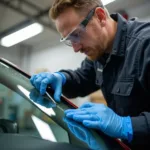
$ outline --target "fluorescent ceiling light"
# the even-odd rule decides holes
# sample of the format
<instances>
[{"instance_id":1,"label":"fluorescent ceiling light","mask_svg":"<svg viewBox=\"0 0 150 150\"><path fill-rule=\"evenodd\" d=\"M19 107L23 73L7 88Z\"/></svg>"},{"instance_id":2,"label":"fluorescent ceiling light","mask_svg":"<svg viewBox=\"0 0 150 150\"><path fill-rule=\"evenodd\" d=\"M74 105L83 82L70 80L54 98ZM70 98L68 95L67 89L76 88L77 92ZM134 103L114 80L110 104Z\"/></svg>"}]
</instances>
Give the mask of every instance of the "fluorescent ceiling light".
<instances>
[{"instance_id":1,"label":"fluorescent ceiling light","mask_svg":"<svg viewBox=\"0 0 150 150\"><path fill-rule=\"evenodd\" d=\"M43 27L42 25L38 23L33 23L35 24L32 24L20 30L13 33L2 38L0 43L2 46L9 47L21 42L34 36L42 32L43 31Z\"/></svg>"},{"instance_id":2,"label":"fluorescent ceiling light","mask_svg":"<svg viewBox=\"0 0 150 150\"><path fill-rule=\"evenodd\" d=\"M102 0L103 5L106 5L116 0Z\"/></svg>"}]
</instances>

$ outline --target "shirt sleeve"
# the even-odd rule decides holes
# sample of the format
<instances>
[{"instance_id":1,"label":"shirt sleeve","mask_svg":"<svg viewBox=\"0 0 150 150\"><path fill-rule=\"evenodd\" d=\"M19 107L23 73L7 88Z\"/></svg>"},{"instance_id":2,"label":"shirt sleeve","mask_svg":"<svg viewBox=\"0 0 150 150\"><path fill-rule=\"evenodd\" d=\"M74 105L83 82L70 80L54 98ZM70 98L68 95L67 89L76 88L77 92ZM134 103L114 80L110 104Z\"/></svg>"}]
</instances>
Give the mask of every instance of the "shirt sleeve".
<instances>
[{"instance_id":1,"label":"shirt sleeve","mask_svg":"<svg viewBox=\"0 0 150 150\"><path fill-rule=\"evenodd\" d=\"M148 112L144 112L140 114L141 115L137 117L133 117L131 118L133 130L133 138L132 145L133 143L144 144L149 144L149 140L147 139L150 139L150 113Z\"/></svg>"},{"instance_id":2,"label":"shirt sleeve","mask_svg":"<svg viewBox=\"0 0 150 150\"><path fill-rule=\"evenodd\" d=\"M63 85L62 93L67 97L70 98L74 98L80 96L78 97L83 97L97 90L98 90L98 86L95 83L96 75L94 67L94 62L91 61L86 58L83 62L82 61L81 67L76 70L60 70L60 72L64 74L66 77L66 81L65 85Z\"/></svg>"},{"instance_id":3,"label":"shirt sleeve","mask_svg":"<svg viewBox=\"0 0 150 150\"><path fill-rule=\"evenodd\" d=\"M145 92L150 94L150 37L149 39L145 39L141 40L141 46L139 50L137 55L138 61L137 60L138 66L138 79L142 87L144 88ZM133 142L144 144L149 144L150 134L150 111L148 112L142 112L139 116L131 118L132 122L133 132ZM150 99L146 99L148 100L145 100L147 106L150 108Z\"/></svg>"}]
</instances>

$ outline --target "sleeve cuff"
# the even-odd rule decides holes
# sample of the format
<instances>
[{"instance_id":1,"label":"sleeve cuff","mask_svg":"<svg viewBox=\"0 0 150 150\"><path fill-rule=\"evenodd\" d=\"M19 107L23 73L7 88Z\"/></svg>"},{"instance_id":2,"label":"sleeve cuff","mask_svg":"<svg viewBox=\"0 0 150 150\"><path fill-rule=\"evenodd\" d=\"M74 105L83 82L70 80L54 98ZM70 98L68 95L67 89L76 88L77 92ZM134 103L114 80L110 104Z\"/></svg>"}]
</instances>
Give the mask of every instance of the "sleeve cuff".
<instances>
[{"instance_id":1,"label":"sleeve cuff","mask_svg":"<svg viewBox=\"0 0 150 150\"><path fill-rule=\"evenodd\" d=\"M66 82L66 77L63 73L59 72L54 72L57 73L60 75L61 75L62 79L62 84L63 86Z\"/></svg>"},{"instance_id":2,"label":"sleeve cuff","mask_svg":"<svg viewBox=\"0 0 150 150\"><path fill-rule=\"evenodd\" d=\"M122 139L128 140L129 144L132 140L133 136L133 132L131 119L128 115L127 117L123 117L123 128L122 135Z\"/></svg>"},{"instance_id":3,"label":"sleeve cuff","mask_svg":"<svg viewBox=\"0 0 150 150\"><path fill-rule=\"evenodd\" d=\"M126 122L127 130L128 130L127 134L128 142L131 142L133 138L133 131L131 119L130 117L127 117Z\"/></svg>"},{"instance_id":4,"label":"sleeve cuff","mask_svg":"<svg viewBox=\"0 0 150 150\"><path fill-rule=\"evenodd\" d=\"M137 117L132 117L131 119L133 127L134 138L135 137L142 137L142 135L147 135L148 133L148 129L145 117L143 116L139 116Z\"/></svg>"}]
</instances>

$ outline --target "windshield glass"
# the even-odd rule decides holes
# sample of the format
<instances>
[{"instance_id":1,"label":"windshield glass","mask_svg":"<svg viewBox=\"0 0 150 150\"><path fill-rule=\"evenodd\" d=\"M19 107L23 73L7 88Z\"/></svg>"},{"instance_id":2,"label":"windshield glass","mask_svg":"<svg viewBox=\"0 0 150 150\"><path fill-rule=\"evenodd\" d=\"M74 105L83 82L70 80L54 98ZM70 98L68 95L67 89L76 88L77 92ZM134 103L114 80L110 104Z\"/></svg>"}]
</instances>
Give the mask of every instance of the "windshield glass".
<instances>
[{"instance_id":1,"label":"windshield glass","mask_svg":"<svg viewBox=\"0 0 150 150\"><path fill-rule=\"evenodd\" d=\"M37 90L30 84L29 77L24 74L1 60L0 65L0 117L5 119L9 119L18 122L19 126L20 133L37 136L41 137L41 138L56 142L64 142L80 146L86 148L94 149L98 150L103 149L101 150L112 149L122 149L120 145L112 139L105 136L101 133L96 132L96 131L85 128L82 124L75 122L72 120L65 118L64 114L64 110L71 108L73 108L73 106L66 102L62 96L60 103L54 103L52 100L53 94L50 88L48 90L49 96L45 95L41 96Z\"/></svg>"}]
</instances>

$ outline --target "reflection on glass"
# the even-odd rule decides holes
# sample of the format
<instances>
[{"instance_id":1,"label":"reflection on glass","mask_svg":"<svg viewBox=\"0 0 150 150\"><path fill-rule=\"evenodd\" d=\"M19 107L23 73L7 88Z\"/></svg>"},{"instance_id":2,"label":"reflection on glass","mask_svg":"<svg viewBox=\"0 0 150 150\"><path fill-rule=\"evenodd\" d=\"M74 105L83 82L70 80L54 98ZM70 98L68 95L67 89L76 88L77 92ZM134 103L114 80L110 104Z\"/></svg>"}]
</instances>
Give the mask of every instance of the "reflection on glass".
<instances>
[{"instance_id":1,"label":"reflection on glass","mask_svg":"<svg viewBox=\"0 0 150 150\"><path fill-rule=\"evenodd\" d=\"M30 92L23 87L19 85L16 87L20 88L18 89L21 90L22 94L23 92L25 96L29 99L38 107L43 111L49 115L50 116L54 116L56 115L52 108L57 106L56 105L55 103L54 105L54 103L50 101L48 97L45 97L41 95L40 94L35 88L30 91Z\"/></svg>"},{"instance_id":2,"label":"reflection on glass","mask_svg":"<svg viewBox=\"0 0 150 150\"><path fill-rule=\"evenodd\" d=\"M54 142L58 142L57 141L49 125L45 122L39 118L33 115L31 117L35 125L38 130L38 131L43 139L49 140Z\"/></svg>"},{"instance_id":3,"label":"reflection on glass","mask_svg":"<svg viewBox=\"0 0 150 150\"><path fill-rule=\"evenodd\" d=\"M71 119L69 119L65 117L64 119L63 117L64 122L65 122L72 133L79 139L87 144L91 149L96 150L101 150L102 148L96 140L92 134L93 133L89 131L91 130L89 130L82 125L77 122L76 122Z\"/></svg>"},{"instance_id":4,"label":"reflection on glass","mask_svg":"<svg viewBox=\"0 0 150 150\"><path fill-rule=\"evenodd\" d=\"M0 62L0 64L1 64L7 68L8 68L10 67L4 64L5 63Z\"/></svg>"},{"instance_id":5,"label":"reflection on glass","mask_svg":"<svg viewBox=\"0 0 150 150\"><path fill-rule=\"evenodd\" d=\"M41 137L31 117L32 115L36 116L45 122L48 123L54 134L58 142L64 142L73 144L78 145L82 147L89 147L94 150L99 149L107 150L114 149L121 149L119 145L115 142L108 138L100 134L98 134L94 131L87 129L80 124L73 122L71 125L71 122L66 122L68 126L63 122L64 110L72 108L72 106L66 102L61 101L61 103L57 103L57 108L48 96L41 96L39 92L35 89L34 89L29 80L29 78L24 75L20 72L16 70L12 67L4 63L0 63L0 117L19 122L19 133L29 135L33 135L39 137ZM70 132L74 133L74 136L70 133ZM78 139L74 137L79 137Z\"/></svg>"}]
</instances>

